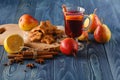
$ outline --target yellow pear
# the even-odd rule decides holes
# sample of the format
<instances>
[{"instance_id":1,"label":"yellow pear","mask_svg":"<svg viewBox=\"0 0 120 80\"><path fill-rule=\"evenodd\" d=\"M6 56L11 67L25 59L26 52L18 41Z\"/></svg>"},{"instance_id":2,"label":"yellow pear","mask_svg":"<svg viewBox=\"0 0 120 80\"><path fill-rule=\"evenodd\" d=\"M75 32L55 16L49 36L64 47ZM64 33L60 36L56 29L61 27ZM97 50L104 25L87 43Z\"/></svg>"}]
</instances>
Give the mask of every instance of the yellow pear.
<instances>
[{"instance_id":1,"label":"yellow pear","mask_svg":"<svg viewBox=\"0 0 120 80\"><path fill-rule=\"evenodd\" d=\"M96 9L97 10L96 8L93 13L89 15L90 21L91 19L91 24L88 30L88 32L93 33L98 25L102 25L101 24L100 20L96 13ZM88 18L87 17L84 23L84 27L88 26L89 22L90 22Z\"/></svg>"},{"instance_id":2,"label":"yellow pear","mask_svg":"<svg viewBox=\"0 0 120 80\"><path fill-rule=\"evenodd\" d=\"M111 38L111 32L107 25L106 24L102 24L102 25L97 26L96 30L94 32L94 38L97 42L101 43L105 43L109 41Z\"/></svg>"},{"instance_id":3,"label":"yellow pear","mask_svg":"<svg viewBox=\"0 0 120 80\"><path fill-rule=\"evenodd\" d=\"M82 33L78 38L79 41L87 41L88 39L88 32L87 31L83 31Z\"/></svg>"},{"instance_id":4,"label":"yellow pear","mask_svg":"<svg viewBox=\"0 0 120 80\"><path fill-rule=\"evenodd\" d=\"M20 18L18 24L21 30L28 31L29 31L33 28L39 25L38 19L37 21L35 18L28 14L23 14Z\"/></svg>"}]
</instances>

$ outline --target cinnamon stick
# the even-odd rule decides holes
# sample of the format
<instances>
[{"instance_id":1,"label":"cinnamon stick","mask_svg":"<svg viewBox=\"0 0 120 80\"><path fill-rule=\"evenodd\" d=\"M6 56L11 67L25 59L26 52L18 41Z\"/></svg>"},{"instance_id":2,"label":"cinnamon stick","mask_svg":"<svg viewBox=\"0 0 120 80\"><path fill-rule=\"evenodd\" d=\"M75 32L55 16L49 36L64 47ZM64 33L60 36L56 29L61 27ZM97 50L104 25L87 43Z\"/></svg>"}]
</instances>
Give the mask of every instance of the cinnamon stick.
<instances>
[{"instance_id":1,"label":"cinnamon stick","mask_svg":"<svg viewBox=\"0 0 120 80\"><path fill-rule=\"evenodd\" d=\"M35 58L32 56L21 57L24 59L37 59L41 58L45 59L49 59L53 58L53 55L39 55L41 56L36 56Z\"/></svg>"},{"instance_id":2,"label":"cinnamon stick","mask_svg":"<svg viewBox=\"0 0 120 80\"><path fill-rule=\"evenodd\" d=\"M36 57L38 58L49 59L53 58L53 55L49 55L51 54L47 55L43 55Z\"/></svg>"},{"instance_id":3,"label":"cinnamon stick","mask_svg":"<svg viewBox=\"0 0 120 80\"><path fill-rule=\"evenodd\" d=\"M48 55L50 54L53 55L58 55L58 52L37 52L39 57L39 55Z\"/></svg>"},{"instance_id":4,"label":"cinnamon stick","mask_svg":"<svg viewBox=\"0 0 120 80\"><path fill-rule=\"evenodd\" d=\"M24 51L22 51L18 53L14 54L9 54L8 57L9 60L15 60L13 61L17 63L21 63L24 61L22 60L35 59L35 62L40 64L44 63L44 59L51 59L55 56L53 55L57 55L59 53L57 52L51 51L53 52L45 51L31 50L30 51L28 50Z\"/></svg>"},{"instance_id":5,"label":"cinnamon stick","mask_svg":"<svg viewBox=\"0 0 120 80\"><path fill-rule=\"evenodd\" d=\"M8 59L18 57L24 57L20 54L9 54L8 57Z\"/></svg>"},{"instance_id":6,"label":"cinnamon stick","mask_svg":"<svg viewBox=\"0 0 120 80\"><path fill-rule=\"evenodd\" d=\"M19 53L13 54L9 54L8 57L20 57L24 56L22 57L32 56L37 55L35 56L48 55L57 55L59 53L57 52L43 52L39 51L35 52L29 51L22 51L18 54ZM35 55L35 53L36 53L36 54Z\"/></svg>"},{"instance_id":7,"label":"cinnamon stick","mask_svg":"<svg viewBox=\"0 0 120 80\"><path fill-rule=\"evenodd\" d=\"M24 56L32 56L36 53L37 56L44 55L49 55L49 54L53 55L57 55L59 53L57 52L46 52L38 51L34 52L30 51L24 51L20 53Z\"/></svg>"},{"instance_id":8,"label":"cinnamon stick","mask_svg":"<svg viewBox=\"0 0 120 80\"><path fill-rule=\"evenodd\" d=\"M66 5L64 3L62 6L63 12L67 12Z\"/></svg>"},{"instance_id":9,"label":"cinnamon stick","mask_svg":"<svg viewBox=\"0 0 120 80\"><path fill-rule=\"evenodd\" d=\"M32 56L26 56L15 54L14 55L10 54L9 56L8 54L8 59L13 59L17 57L17 58L26 59L35 59L39 58L48 59L53 58L53 55L52 54L42 55L36 56L35 58Z\"/></svg>"}]
</instances>

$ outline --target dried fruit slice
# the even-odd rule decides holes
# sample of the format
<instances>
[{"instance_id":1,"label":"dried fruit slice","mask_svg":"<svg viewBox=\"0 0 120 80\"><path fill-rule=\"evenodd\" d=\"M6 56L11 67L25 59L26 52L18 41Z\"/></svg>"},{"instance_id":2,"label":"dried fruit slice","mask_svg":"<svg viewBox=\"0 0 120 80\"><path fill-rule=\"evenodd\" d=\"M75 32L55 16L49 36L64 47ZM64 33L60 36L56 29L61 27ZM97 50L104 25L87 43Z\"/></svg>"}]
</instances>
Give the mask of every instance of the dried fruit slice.
<instances>
[{"instance_id":1,"label":"dried fruit slice","mask_svg":"<svg viewBox=\"0 0 120 80\"><path fill-rule=\"evenodd\" d=\"M20 52L22 48L24 45L24 41L22 37L20 35L16 34L11 34L13 35L9 35L6 39L5 37L4 43L4 47L7 53L16 53Z\"/></svg>"}]
</instances>

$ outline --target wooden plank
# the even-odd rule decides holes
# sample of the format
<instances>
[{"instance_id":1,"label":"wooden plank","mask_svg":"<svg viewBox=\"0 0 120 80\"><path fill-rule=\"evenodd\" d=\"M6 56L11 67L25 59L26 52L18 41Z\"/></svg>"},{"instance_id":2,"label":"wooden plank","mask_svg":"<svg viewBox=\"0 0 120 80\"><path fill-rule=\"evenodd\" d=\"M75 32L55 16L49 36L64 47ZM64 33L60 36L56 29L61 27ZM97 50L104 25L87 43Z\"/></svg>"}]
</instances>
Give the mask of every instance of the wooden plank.
<instances>
[{"instance_id":1,"label":"wooden plank","mask_svg":"<svg viewBox=\"0 0 120 80\"><path fill-rule=\"evenodd\" d=\"M6 57L7 57L6 54L7 53L4 53L2 59L1 64L0 62L1 66L0 71L2 73L0 73L2 77L0 78L4 80L6 79L13 80L25 80L23 79L27 77L25 75L26 73L24 71L24 69L27 67L25 65L21 65L17 64L7 67L2 66L3 63L8 61ZM11 3L13 2L9 3L10 5L15 4L15 6L17 6L17 8L15 9L13 8L14 6L11 7L9 6L8 5L6 1L5 6L6 4L8 8L9 7L9 8L10 9L6 12L9 13L9 11L10 10L14 10L12 11L10 11L12 15L13 12L14 14L14 18L13 19L11 18L12 19L11 23L17 23L19 16L22 16L19 14L28 13L32 15L34 15L34 12L36 11L33 11L33 7L34 9L35 10L35 5L34 7L32 6L36 4L34 0L30 1L31 2L24 0L26 1L22 1L22 0L19 2L15 0L15 2ZM4 14L8 16L9 14L8 14ZM2 17L4 18L6 16ZM18 4L15 3L20 3ZM5 19L1 19L3 20Z\"/></svg>"},{"instance_id":2,"label":"wooden plank","mask_svg":"<svg viewBox=\"0 0 120 80\"><path fill-rule=\"evenodd\" d=\"M35 0L20 0L20 2L19 2L17 10L15 15L14 22L17 23L18 23L18 21L21 15L22 16L24 14L29 14L33 16L34 18L36 7L36 5L37 1Z\"/></svg>"},{"instance_id":3,"label":"wooden plank","mask_svg":"<svg viewBox=\"0 0 120 80\"><path fill-rule=\"evenodd\" d=\"M111 71L113 75L114 80L119 80L120 79L119 76L120 75L119 73L120 69L119 68L120 64L119 66L120 62L120 50L119 45L120 43L119 38L116 37L120 37L120 35L116 34L111 35L115 37L112 37L112 38L111 42L105 45L105 49L107 54L109 63L110 65Z\"/></svg>"},{"instance_id":4,"label":"wooden plank","mask_svg":"<svg viewBox=\"0 0 120 80\"><path fill-rule=\"evenodd\" d=\"M119 20L120 23L120 15L119 17L120 11L120 5L119 7L120 1L118 0L114 0L116 1L111 0L111 3L109 4L114 5L110 7L112 7L112 9L116 15Z\"/></svg>"},{"instance_id":5,"label":"wooden plank","mask_svg":"<svg viewBox=\"0 0 120 80\"><path fill-rule=\"evenodd\" d=\"M88 52L87 50L80 52L79 51L79 56L77 60L73 57L60 56L53 61L54 60L48 60L45 65L40 65L36 64L37 68L32 70L28 70L28 72L24 73L25 65L26 64L34 61L25 61L25 64L23 65L16 64L11 66L5 67L1 64L7 61L6 54L7 53L3 52L3 47L0 48L0 52L4 54L0 55L2 58L1 57L0 67L1 65L0 71L0 75L2 75L1 79L18 80L24 80L28 79L32 80L34 79L53 80L62 80L60 79L67 80L119 80L119 52L120 54L119 45L120 41L119 40L119 34L120 30L118 25L120 20L117 18L118 16L119 11L116 10L120 8L116 6L115 7L111 7L114 3L114 5L119 3L119 1L116 3L112 1L113 4L111 4L109 0L102 1L100 0L94 1L96 2L89 0L83 1L77 0L71 1L73 0L52 0L54 1L44 0L45 1L39 0L40 1L32 0L31 1L25 0L26 1L21 0L19 3L15 0L13 2L16 5L12 5L12 2L9 1L11 0L5 1L0 0L0 3L4 3L0 5L0 11L3 11L0 15L1 19L0 24L6 23L13 22L17 23L18 18L24 13L28 13L32 15L39 20L43 20L50 19L53 24L58 25L64 25L62 11L59 10L61 10L61 6L63 3L70 4L74 4L83 6L86 9L86 13L90 14L97 6L98 9L97 13L99 16L104 18L104 22L108 25L113 33L112 38L112 40L108 43L104 45L100 45L96 43L92 43L92 44L88 46ZM7 3L8 4L13 7L8 7L8 6L4 8L9 11L8 12L3 10L2 6L6 6ZM12 17L7 15L12 14ZM7 18L8 16L8 20L7 20L3 18ZM16 8L18 5L18 10ZM13 15L17 16L15 17L15 19ZM15 9L13 9L14 6ZM107 17L111 16L110 17L110 18ZM18 11L13 11L16 10ZM16 12L18 13L13 13Z\"/></svg>"},{"instance_id":6,"label":"wooden plank","mask_svg":"<svg viewBox=\"0 0 120 80\"><path fill-rule=\"evenodd\" d=\"M8 53L4 52L0 65L0 75L1 75L0 79L3 80L8 80L6 79L11 80L24 80L25 76L25 72L24 71L26 67L24 65L16 64L8 66L4 66L3 64L8 62L7 55L7 54ZM22 75L22 76L21 77L21 75Z\"/></svg>"},{"instance_id":7,"label":"wooden plank","mask_svg":"<svg viewBox=\"0 0 120 80\"><path fill-rule=\"evenodd\" d=\"M120 33L119 35L120 29L119 25L120 19L119 15L120 11L117 9L120 9L120 7L118 6L120 3L120 1L116 0L115 1L114 3L112 0L111 1L111 5L113 6L110 6L111 14L113 15L110 16L111 20L107 20L110 22L109 26L111 27L112 33L112 37L111 42L105 45L105 49L107 54L109 63L110 65L111 71L113 75L114 80L119 80L120 79L119 74L120 76L119 71L120 71L119 67L120 65L118 64L120 64L119 60L120 62L120 57L119 52L120 54L119 46L120 42L119 38L120 40Z\"/></svg>"},{"instance_id":8,"label":"wooden plank","mask_svg":"<svg viewBox=\"0 0 120 80\"><path fill-rule=\"evenodd\" d=\"M54 62L54 80L91 80L89 78L91 73L90 73L88 64L87 60L88 60L86 55L87 55L86 51L85 50L83 51L78 53L78 57L76 58L72 56L73 57L64 56L58 57Z\"/></svg>"},{"instance_id":9,"label":"wooden plank","mask_svg":"<svg viewBox=\"0 0 120 80\"><path fill-rule=\"evenodd\" d=\"M52 74L53 70L53 65L52 67L53 63L53 60L49 60L45 61L45 64L43 65L39 64L35 64L36 66L37 67L31 70L28 70L25 75L25 80L35 80L33 79L37 80L41 79L42 80L51 80L52 79L53 80L53 72ZM26 61L27 63L31 62L35 63L32 61Z\"/></svg>"},{"instance_id":10,"label":"wooden plank","mask_svg":"<svg viewBox=\"0 0 120 80\"><path fill-rule=\"evenodd\" d=\"M54 65L54 74L55 78L53 79L57 80L55 79L59 80L63 79L68 80L66 79L75 80L113 80L110 68L107 60L106 53L104 50L104 46L99 44L94 43L90 43L92 44L88 46L88 52L87 50L82 52L79 52L79 55L77 59L76 59L73 57L59 57L59 58L55 60Z\"/></svg>"},{"instance_id":11,"label":"wooden plank","mask_svg":"<svg viewBox=\"0 0 120 80\"><path fill-rule=\"evenodd\" d=\"M120 9L120 7L118 6L120 3L120 1L117 0L113 1L106 0L106 1L101 1L102 4L105 2L106 2L106 6L104 3L104 5L97 4L95 5L99 6L99 12L101 13L97 13L103 17L104 19L104 21L108 26L111 30L112 34L112 38L110 42L106 44L105 45L105 49L107 56L111 71L112 75L113 75L113 79L115 80L119 80L120 79L119 76L119 70L120 72L119 65L120 67L119 63L120 65L119 58L120 58L119 53L120 53L119 46L120 42L119 39L120 35L119 34L120 30L119 25L120 20L119 13L120 13L118 9ZM102 8L103 6L104 8L104 9Z\"/></svg>"},{"instance_id":12,"label":"wooden plank","mask_svg":"<svg viewBox=\"0 0 120 80\"><path fill-rule=\"evenodd\" d=\"M0 24L13 23L14 23L14 19L17 8L17 6L19 2L20 1L12 0L13 1L9 0L6 1L0 0Z\"/></svg>"},{"instance_id":13,"label":"wooden plank","mask_svg":"<svg viewBox=\"0 0 120 80\"><path fill-rule=\"evenodd\" d=\"M0 63L2 58L4 51L4 49L1 45L0 48Z\"/></svg>"},{"instance_id":14,"label":"wooden plank","mask_svg":"<svg viewBox=\"0 0 120 80\"><path fill-rule=\"evenodd\" d=\"M0 1L0 24L13 23L14 21L15 13L17 9L17 4L20 2L15 0L10 1L12 0L8 0L6 1ZM4 80L3 77L4 79L4 74L6 73L3 73L7 70L6 67L3 66L3 64L7 62L7 57L5 52L3 46L0 46L0 77L1 75L0 79L3 80Z\"/></svg>"},{"instance_id":15,"label":"wooden plank","mask_svg":"<svg viewBox=\"0 0 120 80\"><path fill-rule=\"evenodd\" d=\"M95 43L91 43L89 46L88 51L89 64L91 68L91 70L94 74L94 77L96 77L96 80L115 80L113 78L113 74L112 76L111 71L108 60L107 59L106 52L104 48L104 45Z\"/></svg>"},{"instance_id":16,"label":"wooden plank","mask_svg":"<svg viewBox=\"0 0 120 80\"><path fill-rule=\"evenodd\" d=\"M3 66L3 63L5 63L9 60L6 58L8 56L6 54L8 53L4 53L2 60L2 63L0 63L2 71L1 69L0 72L1 78L0 79L3 80L8 80L6 79L13 80L34 80L32 79L38 80L36 79L51 80L53 78L53 74L50 73L53 72L53 67L49 65L53 64L53 61L51 60L45 62L45 65L36 64L33 60L26 61L25 60L23 65L18 64L14 64L9 66L4 67L6 66ZM36 67L34 69L30 69L25 66L29 63L34 63ZM26 71L27 72L24 71L25 69Z\"/></svg>"},{"instance_id":17,"label":"wooden plank","mask_svg":"<svg viewBox=\"0 0 120 80\"><path fill-rule=\"evenodd\" d=\"M1 60L0 65L1 67L0 67L0 75L2 76L0 78L1 80L9 79L9 80L13 80L16 77L16 80L20 74L20 73L17 73L17 69L19 70L20 68L16 68L18 66L12 65L12 66L5 66L3 64L8 62L8 59L7 59L7 53L5 52L3 53L3 56ZM15 75L11 73L15 73ZM10 79L10 76L12 79ZM18 80L20 80L20 78ZM22 77L21 77L22 78Z\"/></svg>"}]
</instances>

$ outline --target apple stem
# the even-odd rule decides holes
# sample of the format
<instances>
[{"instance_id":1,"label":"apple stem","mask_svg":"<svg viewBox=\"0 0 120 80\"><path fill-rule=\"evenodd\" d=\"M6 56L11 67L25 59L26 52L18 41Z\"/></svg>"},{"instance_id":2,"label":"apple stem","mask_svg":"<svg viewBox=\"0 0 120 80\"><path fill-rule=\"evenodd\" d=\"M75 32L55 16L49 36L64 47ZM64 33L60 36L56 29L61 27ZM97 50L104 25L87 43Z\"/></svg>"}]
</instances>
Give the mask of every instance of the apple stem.
<instances>
[{"instance_id":1,"label":"apple stem","mask_svg":"<svg viewBox=\"0 0 120 80\"><path fill-rule=\"evenodd\" d=\"M93 14L96 14L97 8L95 8Z\"/></svg>"}]
</instances>

